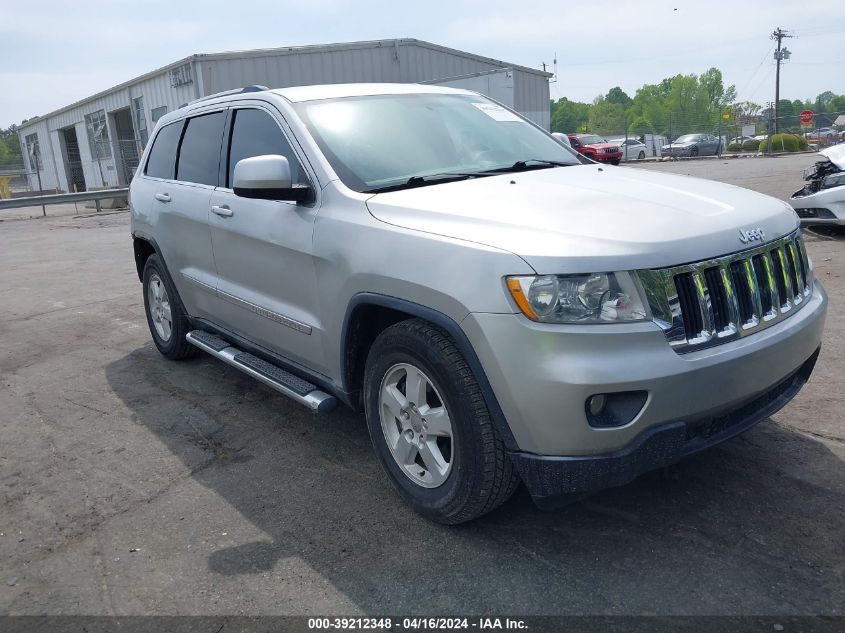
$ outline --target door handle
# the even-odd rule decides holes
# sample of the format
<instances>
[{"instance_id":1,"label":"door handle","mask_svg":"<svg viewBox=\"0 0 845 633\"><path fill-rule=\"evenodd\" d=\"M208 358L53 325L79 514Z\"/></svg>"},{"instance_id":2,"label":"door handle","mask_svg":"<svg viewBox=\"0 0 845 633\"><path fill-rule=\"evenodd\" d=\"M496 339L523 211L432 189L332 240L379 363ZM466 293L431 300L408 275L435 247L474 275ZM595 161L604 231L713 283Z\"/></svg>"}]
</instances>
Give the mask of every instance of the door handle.
<instances>
[{"instance_id":1,"label":"door handle","mask_svg":"<svg viewBox=\"0 0 845 633\"><path fill-rule=\"evenodd\" d=\"M233 215L233 211L229 207L228 205L220 205L218 206L216 205L211 207L211 211L215 214L224 217L230 217Z\"/></svg>"},{"instance_id":2,"label":"door handle","mask_svg":"<svg viewBox=\"0 0 845 633\"><path fill-rule=\"evenodd\" d=\"M155 195L155 199L161 202L162 202L166 203L171 201L171 196L167 193L156 193Z\"/></svg>"}]
</instances>

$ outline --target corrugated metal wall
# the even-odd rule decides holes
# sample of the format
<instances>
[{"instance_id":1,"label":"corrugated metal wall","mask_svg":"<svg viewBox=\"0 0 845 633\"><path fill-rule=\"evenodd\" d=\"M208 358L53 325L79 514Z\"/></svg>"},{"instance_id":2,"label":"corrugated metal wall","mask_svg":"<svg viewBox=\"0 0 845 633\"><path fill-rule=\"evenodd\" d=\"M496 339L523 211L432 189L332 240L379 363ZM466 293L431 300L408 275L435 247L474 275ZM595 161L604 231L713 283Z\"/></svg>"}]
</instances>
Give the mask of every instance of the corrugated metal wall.
<instances>
[{"instance_id":1,"label":"corrugated metal wall","mask_svg":"<svg viewBox=\"0 0 845 633\"><path fill-rule=\"evenodd\" d=\"M386 41L375 44L354 45L308 49L274 50L250 52L234 57L209 56L201 60L203 91L207 94L254 84L261 84L273 88L319 84L373 82L429 83L493 69L510 67L504 63L477 58L412 41ZM514 70L514 108L545 128L549 130L549 91L548 80L544 75L527 72L518 68Z\"/></svg>"},{"instance_id":2,"label":"corrugated metal wall","mask_svg":"<svg viewBox=\"0 0 845 633\"><path fill-rule=\"evenodd\" d=\"M168 67L139 81L126 84L95 98L20 128L20 140L37 129L43 159L42 182L44 188L69 189L63 152L62 129L73 126L76 130L86 186L91 188L118 184L114 140L116 136L113 118L108 115L107 123L112 156L98 160L91 153L85 125L85 115L102 109L108 114L132 106L132 99L142 96L148 132L154 127L151 111L162 106L169 112L198 97L253 84L267 85L272 88L329 83L390 82L437 82L485 71L513 67L504 62L480 57L416 40L387 40L383 41L196 56L186 63L192 64L193 82L172 88ZM513 108L549 130L549 89L547 76L518 68L513 68ZM34 175L30 186L36 187Z\"/></svg>"}]
</instances>

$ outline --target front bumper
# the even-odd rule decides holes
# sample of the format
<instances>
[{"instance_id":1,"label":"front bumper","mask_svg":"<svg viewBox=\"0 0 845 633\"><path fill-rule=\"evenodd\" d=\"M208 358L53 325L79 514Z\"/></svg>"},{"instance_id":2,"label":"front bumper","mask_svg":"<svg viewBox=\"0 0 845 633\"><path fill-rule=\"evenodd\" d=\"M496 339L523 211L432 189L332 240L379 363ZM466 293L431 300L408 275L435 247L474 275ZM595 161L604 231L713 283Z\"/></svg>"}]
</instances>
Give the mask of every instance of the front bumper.
<instances>
[{"instance_id":1,"label":"front bumper","mask_svg":"<svg viewBox=\"0 0 845 633\"><path fill-rule=\"evenodd\" d=\"M622 153L610 154L606 154L603 153L599 154L595 154L590 157L597 162L609 163L623 160L622 159Z\"/></svg>"},{"instance_id":2,"label":"front bumper","mask_svg":"<svg viewBox=\"0 0 845 633\"><path fill-rule=\"evenodd\" d=\"M461 325L477 354L517 445L510 447L517 461L529 459L574 461L593 460L633 451L641 444L653 445L652 435L686 436L686 430L735 413L768 393L801 370L819 349L828 300L820 284L816 282L803 307L790 317L755 334L709 348L678 355L669 345L663 332L655 323L615 324L589 326L540 324L516 314L469 314ZM642 409L624 426L596 429L588 423L584 404L591 395L644 390L648 395ZM638 472L681 457L685 449L669 450L661 439L657 457L635 460L645 465L630 472ZM783 403L795 394L788 388ZM598 477L598 487L609 481Z\"/></svg>"},{"instance_id":3,"label":"front bumper","mask_svg":"<svg viewBox=\"0 0 845 633\"><path fill-rule=\"evenodd\" d=\"M794 196L790 199L790 203L798 215L802 225L845 225L845 185L828 189L824 189L812 194L804 196Z\"/></svg>"},{"instance_id":4,"label":"front bumper","mask_svg":"<svg viewBox=\"0 0 845 633\"><path fill-rule=\"evenodd\" d=\"M750 402L730 413L692 423L678 421L652 427L623 449L609 454L589 456L563 457L540 456L521 452L511 452L510 456L536 504L542 508L550 509L561 506L590 492L626 484L645 472L671 465L688 456L725 441L749 429L780 409L794 397L809 378L815 364L819 349L794 373Z\"/></svg>"}]
</instances>

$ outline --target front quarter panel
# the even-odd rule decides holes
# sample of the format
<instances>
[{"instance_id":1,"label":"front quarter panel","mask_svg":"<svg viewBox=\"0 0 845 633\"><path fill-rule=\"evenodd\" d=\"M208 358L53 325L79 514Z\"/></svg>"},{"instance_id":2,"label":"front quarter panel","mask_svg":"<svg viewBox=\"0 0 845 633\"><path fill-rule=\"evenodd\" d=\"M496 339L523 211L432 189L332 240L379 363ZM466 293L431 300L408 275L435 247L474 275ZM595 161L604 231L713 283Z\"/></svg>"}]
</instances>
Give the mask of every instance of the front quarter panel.
<instances>
[{"instance_id":1,"label":"front quarter panel","mask_svg":"<svg viewBox=\"0 0 845 633\"><path fill-rule=\"evenodd\" d=\"M471 312L513 314L515 310L505 293L503 277L515 274L533 274L533 269L522 259L511 253L484 245L390 225L373 217L366 208L367 195L351 192L336 180L324 189L322 207L316 223L314 252L321 312L324 316L326 336L325 350L334 380L341 385L341 340L347 305L360 293L372 293L395 298L428 307L459 323Z\"/></svg>"}]
</instances>

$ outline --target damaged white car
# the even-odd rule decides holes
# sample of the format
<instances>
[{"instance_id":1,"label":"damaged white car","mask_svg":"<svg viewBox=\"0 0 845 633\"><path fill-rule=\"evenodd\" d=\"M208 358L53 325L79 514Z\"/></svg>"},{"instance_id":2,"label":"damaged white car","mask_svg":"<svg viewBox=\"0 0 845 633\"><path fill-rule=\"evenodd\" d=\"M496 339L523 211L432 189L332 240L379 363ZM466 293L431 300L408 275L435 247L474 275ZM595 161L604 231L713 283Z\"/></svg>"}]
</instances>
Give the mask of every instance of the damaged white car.
<instances>
[{"instance_id":1,"label":"damaged white car","mask_svg":"<svg viewBox=\"0 0 845 633\"><path fill-rule=\"evenodd\" d=\"M803 188L792 195L790 202L801 220L802 225L824 224L833 225L845 225L845 144L840 144L824 149L819 152L824 158L804 171L804 179L807 183Z\"/></svg>"}]
</instances>

